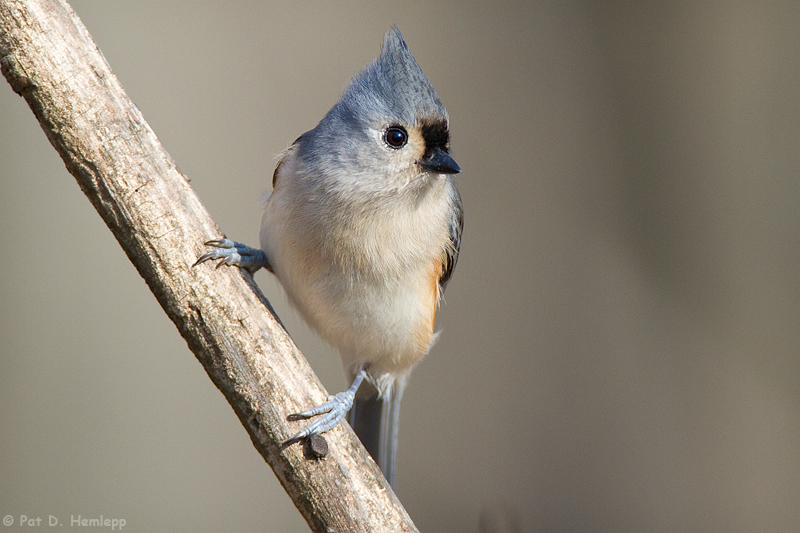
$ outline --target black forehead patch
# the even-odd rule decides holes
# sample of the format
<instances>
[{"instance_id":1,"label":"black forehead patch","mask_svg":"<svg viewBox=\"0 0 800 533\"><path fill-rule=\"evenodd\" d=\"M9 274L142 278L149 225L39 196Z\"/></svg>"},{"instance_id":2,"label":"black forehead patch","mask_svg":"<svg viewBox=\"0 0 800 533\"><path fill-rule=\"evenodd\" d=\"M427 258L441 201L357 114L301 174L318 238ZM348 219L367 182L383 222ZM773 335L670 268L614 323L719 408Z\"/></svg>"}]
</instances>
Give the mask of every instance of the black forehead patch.
<instances>
[{"instance_id":1,"label":"black forehead patch","mask_svg":"<svg viewBox=\"0 0 800 533\"><path fill-rule=\"evenodd\" d=\"M439 148L447 150L449 147L449 133L447 121L442 120L422 120L420 126L420 130L425 143L426 151L435 148Z\"/></svg>"}]
</instances>

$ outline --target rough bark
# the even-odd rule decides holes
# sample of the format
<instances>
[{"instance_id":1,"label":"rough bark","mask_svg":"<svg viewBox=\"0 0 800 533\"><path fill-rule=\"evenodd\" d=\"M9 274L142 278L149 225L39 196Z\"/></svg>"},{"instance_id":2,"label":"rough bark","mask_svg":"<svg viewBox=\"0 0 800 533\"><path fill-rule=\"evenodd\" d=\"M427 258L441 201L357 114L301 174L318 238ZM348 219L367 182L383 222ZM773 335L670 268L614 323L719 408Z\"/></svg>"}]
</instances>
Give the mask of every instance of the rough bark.
<instances>
[{"instance_id":1,"label":"rough bark","mask_svg":"<svg viewBox=\"0 0 800 533\"><path fill-rule=\"evenodd\" d=\"M206 265L191 269L191 265L204 250L203 241L223 236L178 168L124 91L82 23L67 4L56 0L0 1L0 65L12 89L25 98L53 146L152 291L210 377L230 403L254 443L314 531L417 531L378 469L345 423L326 435L330 451L322 460L306 457L300 444L281 446L303 423L287 422L286 415L323 401L327 394L301 354L275 318L270 305L248 274L232 268L216 270Z\"/></svg>"}]
</instances>

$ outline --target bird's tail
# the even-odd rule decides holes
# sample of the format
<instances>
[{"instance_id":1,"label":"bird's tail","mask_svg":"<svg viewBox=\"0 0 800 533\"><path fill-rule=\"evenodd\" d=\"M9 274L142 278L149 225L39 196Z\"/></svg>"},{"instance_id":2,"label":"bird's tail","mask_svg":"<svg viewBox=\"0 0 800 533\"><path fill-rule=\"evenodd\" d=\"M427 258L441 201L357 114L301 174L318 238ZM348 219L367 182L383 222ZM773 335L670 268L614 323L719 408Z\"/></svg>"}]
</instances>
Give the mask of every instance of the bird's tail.
<instances>
[{"instance_id":1,"label":"bird's tail","mask_svg":"<svg viewBox=\"0 0 800 533\"><path fill-rule=\"evenodd\" d=\"M389 394L379 395L377 389L370 383L365 380L357 394L349 414L349 423L359 437L362 443L377 463L393 489L395 485L395 465L398 437L398 431L399 409L403 391L403 386L396 387Z\"/></svg>"}]
</instances>

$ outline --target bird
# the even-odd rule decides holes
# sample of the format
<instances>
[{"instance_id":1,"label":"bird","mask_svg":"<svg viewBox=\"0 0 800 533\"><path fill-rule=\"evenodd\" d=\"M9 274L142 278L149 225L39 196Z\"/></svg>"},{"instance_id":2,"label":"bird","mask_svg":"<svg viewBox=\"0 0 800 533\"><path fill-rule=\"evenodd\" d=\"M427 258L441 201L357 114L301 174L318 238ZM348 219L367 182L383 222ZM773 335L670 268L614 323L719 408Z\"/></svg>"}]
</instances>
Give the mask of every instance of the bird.
<instances>
[{"instance_id":1,"label":"bird","mask_svg":"<svg viewBox=\"0 0 800 533\"><path fill-rule=\"evenodd\" d=\"M264 267L277 277L293 307L317 334L338 351L351 386L322 404L289 416L291 420L316 418L286 442L291 443L326 432L347 419L393 488L395 484L399 407L411 370L425 357L438 338L434 317L458 260L464 221L462 202L453 177L462 171L450 153L450 120L444 105L411 53L396 25L384 35L380 56L351 79L338 100L314 129L302 134L282 155L273 174L273 189L266 199L260 231L260 249L224 237L204 243L212 249L199 257L194 266L218 259L217 266L237 266L252 272Z\"/></svg>"}]
</instances>

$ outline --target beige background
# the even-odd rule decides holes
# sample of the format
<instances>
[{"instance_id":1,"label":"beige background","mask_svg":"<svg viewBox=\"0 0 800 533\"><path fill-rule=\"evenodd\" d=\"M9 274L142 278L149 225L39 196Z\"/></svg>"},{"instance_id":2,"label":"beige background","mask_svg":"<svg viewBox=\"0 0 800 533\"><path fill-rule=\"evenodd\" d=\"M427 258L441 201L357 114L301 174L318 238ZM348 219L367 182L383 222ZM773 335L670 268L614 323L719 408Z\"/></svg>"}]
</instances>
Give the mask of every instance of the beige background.
<instances>
[{"instance_id":1,"label":"beige background","mask_svg":"<svg viewBox=\"0 0 800 533\"><path fill-rule=\"evenodd\" d=\"M269 190L275 155L323 116L351 75L377 55L383 33L396 22L452 115L453 154L464 170L458 181L467 214L462 255L439 318L442 340L414 374L402 411L398 493L422 532L477 532L480 513L500 509L524 531L572 532L797 531L800 527L800 15L797 2L672 2L661 8L638 3L554 2L487 3L373 2L136 2L75 0L73 4L123 84L228 236L256 245L260 216L259 197ZM234 416L51 148L25 104L3 81L0 85L0 346L0 515L56 516L69 525L70 515L126 518L128 531L303 531L306 527ZM256 278L330 391L346 386L337 357L301 324L266 271Z\"/></svg>"}]
</instances>

